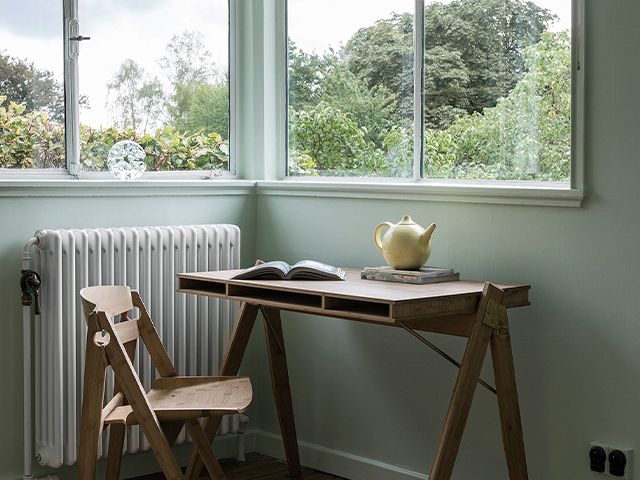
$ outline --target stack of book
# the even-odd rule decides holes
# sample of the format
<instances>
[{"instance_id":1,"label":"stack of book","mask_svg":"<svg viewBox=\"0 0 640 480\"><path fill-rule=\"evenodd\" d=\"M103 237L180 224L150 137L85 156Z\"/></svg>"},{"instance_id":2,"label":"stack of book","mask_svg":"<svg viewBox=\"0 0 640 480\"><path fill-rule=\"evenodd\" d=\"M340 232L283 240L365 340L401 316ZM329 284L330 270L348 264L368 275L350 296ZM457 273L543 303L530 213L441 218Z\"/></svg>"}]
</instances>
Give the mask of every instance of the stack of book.
<instances>
[{"instance_id":1,"label":"stack of book","mask_svg":"<svg viewBox=\"0 0 640 480\"><path fill-rule=\"evenodd\" d=\"M366 267L361 273L361 279L384 281L417 284L428 284L455 281L459 280L460 274L449 268L431 267L427 266L423 267L419 270L398 270L388 266L381 266L379 267Z\"/></svg>"}]
</instances>

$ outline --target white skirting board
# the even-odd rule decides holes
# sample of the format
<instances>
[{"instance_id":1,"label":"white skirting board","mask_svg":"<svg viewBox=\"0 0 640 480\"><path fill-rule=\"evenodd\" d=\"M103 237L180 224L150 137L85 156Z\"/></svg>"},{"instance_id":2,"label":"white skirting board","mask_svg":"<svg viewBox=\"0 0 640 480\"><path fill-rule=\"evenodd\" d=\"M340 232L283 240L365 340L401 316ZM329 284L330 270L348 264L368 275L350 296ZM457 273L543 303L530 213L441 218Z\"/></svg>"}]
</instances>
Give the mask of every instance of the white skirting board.
<instances>
[{"instance_id":1,"label":"white skirting board","mask_svg":"<svg viewBox=\"0 0 640 480\"><path fill-rule=\"evenodd\" d=\"M301 463L305 466L353 480L413 480L417 479L428 480L428 475L416 472L400 467L318 445L302 441L298 441ZM255 430L255 450L259 453L281 459L285 458L281 436L261 430Z\"/></svg>"},{"instance_id":2,"label":"white skirting board","mask_svg":"<svg viewBox=\"0 0 640 480\"><path fill-rule=\"evenodd\" d=\"M151 452L141 452L133 454L124 454L121 478L132 478L160 471L157 461ZM217 436L213 445L215 453L218 458L234 458L238 452L238 434L230 434L222 436ZM75 466L66 466L59 469L53 469L42 467L34 468L33 477L46 479L49 474L51 480L77 480L77 471ZM175 447L176 457L181 465L187 465L193 447L191 443ZM254 430L248 430L242 436L246 453L256 451L255 442L255 434ZM98 468L96 478L100 479L104 478L105 472L106 458L98 462ZM15 480L23 478L19 473L9 474L2 472L0 476L0 480Z\"/></svg>"}]
</instances>

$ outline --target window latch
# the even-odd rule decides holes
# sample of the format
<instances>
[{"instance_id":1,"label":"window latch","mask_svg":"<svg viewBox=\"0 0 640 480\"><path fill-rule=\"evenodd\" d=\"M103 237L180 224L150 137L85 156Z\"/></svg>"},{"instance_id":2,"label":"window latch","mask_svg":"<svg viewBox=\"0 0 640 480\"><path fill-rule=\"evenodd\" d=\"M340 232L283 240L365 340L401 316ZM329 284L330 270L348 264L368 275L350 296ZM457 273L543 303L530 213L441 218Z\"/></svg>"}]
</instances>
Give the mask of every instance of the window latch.
<instances>
[{"instance_id":1,"label":"window latch","mask_svg":"<svg viewBox=\"0 0 640 480\"><path fill-rule=\"evenodd\" d=\"M87 37L80 35L76 36L74 36L69 38L70 41L76 41L80 42L81 41L90 40L91 38L92 37Z\"/></svg>"}]
</instances>

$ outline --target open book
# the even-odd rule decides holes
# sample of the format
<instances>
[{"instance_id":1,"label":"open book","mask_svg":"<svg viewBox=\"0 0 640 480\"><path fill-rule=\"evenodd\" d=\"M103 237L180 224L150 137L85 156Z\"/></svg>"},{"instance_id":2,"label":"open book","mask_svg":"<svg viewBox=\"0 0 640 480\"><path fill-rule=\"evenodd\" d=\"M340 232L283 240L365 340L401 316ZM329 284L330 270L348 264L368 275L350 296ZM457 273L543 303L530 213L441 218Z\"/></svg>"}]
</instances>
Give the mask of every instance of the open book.
<instances>
[{"instance_id":1,"label":"open book","mask_svg":"<svg viewBox=\"0 0 640 480\"><path fill-rule=\"evenodd\" d=\"M346 273L341 268L310 260L302 260L293 265L287 263L282 261L272 261L263 263L246 269L232 278L234 279L275 280L344 280Z\"/></svg>"}]
</instances>

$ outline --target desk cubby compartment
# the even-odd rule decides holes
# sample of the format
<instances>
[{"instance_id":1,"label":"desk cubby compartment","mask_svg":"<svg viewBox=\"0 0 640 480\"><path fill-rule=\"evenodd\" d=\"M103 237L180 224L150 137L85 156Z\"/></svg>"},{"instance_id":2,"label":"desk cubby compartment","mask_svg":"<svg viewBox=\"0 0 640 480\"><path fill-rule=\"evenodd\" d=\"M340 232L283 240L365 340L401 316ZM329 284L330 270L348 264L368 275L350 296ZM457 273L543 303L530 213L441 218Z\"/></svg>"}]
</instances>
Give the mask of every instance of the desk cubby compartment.
<instances>
[{"instance_id":1,"label":"desk cubby compartment","mask_svg":"<svg viewBox=\"0 0 640 480\"><path fill-rule=\"evenodd\" d=\"M389 319L390 315L390 308L389 304L364 300L335 297L329 297L325 297L324 310L329 311L342 312L346 312L350 314L359 314L370 317L378 317L381 319Z\"/></svg>"},{"instance_id":2,"label":"desk cubby compartment","mask_svg":"<svg viewBox=\"0 0 640 480\"><path fill-rule=\"evenodd\" d=\"M178 277L178 289L182 291L197 291L197 293L210 293L216 295L226 295L226 287L225 283L219 282L214 282L201 280L182 277Z\"/></svg>"},{"instance_id":3,"label":"desk cubby compartment","mask_svg":"<svg viewBox=\"0 0 640 480\"><path fill-rule=\"evenodd\" d=\"M271 289L242 285L228 284L228 296L231 300L235 297L247 300L258 300L283 306L322 308L322 297L318 295Z\"/></svg>"}]
</instances>

